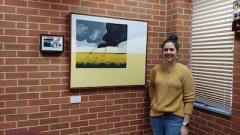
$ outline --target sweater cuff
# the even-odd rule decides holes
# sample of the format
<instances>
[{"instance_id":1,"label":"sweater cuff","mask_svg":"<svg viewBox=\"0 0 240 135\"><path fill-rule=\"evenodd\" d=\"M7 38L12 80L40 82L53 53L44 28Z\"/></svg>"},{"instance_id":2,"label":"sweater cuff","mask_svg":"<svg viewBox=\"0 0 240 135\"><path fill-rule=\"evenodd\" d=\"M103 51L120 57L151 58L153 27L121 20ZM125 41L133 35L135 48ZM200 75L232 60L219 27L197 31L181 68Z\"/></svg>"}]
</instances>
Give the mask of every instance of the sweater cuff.
<instances>
[{"instance_id":1,"label":"sweater cuff","mask_svg":"<svg viewBox=\"0 0 240 135\"><path fill-rule=\"evenodd\" d=\"M184 113L191 114L192 114L193 110L193 102L186 102L184 106Z\"/></svg>"}]
</instances>

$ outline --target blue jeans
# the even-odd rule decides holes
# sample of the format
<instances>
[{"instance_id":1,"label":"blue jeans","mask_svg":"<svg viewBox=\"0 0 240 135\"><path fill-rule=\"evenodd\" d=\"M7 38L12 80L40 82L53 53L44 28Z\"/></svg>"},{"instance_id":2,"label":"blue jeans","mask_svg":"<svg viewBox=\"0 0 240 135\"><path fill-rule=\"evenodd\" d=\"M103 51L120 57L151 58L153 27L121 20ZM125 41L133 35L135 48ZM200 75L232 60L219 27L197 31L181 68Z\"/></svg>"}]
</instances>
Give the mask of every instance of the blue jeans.
<instances>
[{"instance_id":1,"label":"blue jeans","mask_svg":"<svg viewBox=\"0 0 240 135\"><path fill-rule=\"evenodd\" d=\"M180 135L180 129L182 125L183 121L183 117L178 116L171 113L165 113L164 115L156 117L150 117L150 122L154 135Z\"/></svg>"}]
</instances>

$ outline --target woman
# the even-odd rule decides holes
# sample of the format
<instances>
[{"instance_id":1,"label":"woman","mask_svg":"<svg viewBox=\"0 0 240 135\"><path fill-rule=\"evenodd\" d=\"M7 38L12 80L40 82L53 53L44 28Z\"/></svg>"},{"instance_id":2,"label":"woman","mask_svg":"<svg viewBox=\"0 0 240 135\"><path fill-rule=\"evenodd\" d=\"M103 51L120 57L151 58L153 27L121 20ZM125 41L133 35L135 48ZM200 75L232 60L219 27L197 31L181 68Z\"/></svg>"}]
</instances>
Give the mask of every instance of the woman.
<instances>
[{"instance_id":1,"label":"woman","mask_svg":"<svg viewBox=\"0 0 240 135\"><path fill-rule=\"evenodd\" d=\"M194 82L190 70L185 66L177 62L177 55L179 48L178 41L177 43L178 36L174 35L168 38L162 45L163 61L162 63L155 66L152 70L150 74L150 78L148 82L149 90L149 95L151 99L150 123L153 130L154 135L188 135L188 129L190 118L191 113L192 115L193 107L193 103L195 100L195 93Z\"/></svg>"}]
</instances>

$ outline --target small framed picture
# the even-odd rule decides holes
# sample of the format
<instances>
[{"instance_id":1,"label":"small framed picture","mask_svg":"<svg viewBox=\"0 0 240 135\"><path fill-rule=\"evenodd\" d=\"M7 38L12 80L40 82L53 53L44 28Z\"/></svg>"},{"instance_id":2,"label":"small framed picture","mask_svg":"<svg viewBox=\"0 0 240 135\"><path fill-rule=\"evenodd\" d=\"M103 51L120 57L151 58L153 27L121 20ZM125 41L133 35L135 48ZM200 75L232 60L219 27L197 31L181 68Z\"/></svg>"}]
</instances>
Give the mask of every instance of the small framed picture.
<instances>
[{"instance_id":1,"label":"small framed picture","mask_svg":"<svg viewBox=\"0 0 240 135\"><path fill-rule=\"evenodd\" d=\"M62 52L64 48L64 36L58 35L51 35L41 34L40 37L40 51L43 52Z\"/></svg>"}]
</instances>

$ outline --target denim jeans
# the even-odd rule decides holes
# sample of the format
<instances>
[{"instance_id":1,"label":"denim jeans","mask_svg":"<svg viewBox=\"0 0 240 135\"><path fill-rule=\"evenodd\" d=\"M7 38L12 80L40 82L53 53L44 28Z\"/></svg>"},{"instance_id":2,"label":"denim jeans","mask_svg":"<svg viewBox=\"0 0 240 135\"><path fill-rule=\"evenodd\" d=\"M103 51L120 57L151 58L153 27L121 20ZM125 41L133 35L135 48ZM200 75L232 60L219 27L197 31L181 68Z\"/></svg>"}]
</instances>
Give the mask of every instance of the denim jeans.
<instances>
[{"instance_id":1,"label":"denim jeans","mask_svg":"<svg viewBox=\"0 0 240 135\"><path fill-rule=\"evenodd\" d=\"M150 122L154 135L180 135L180 129L182 125L183 121L183 117L178 116L171 113L165 113L164 115L156 117L150 117Z\"/></svg>"}]
</instances>

